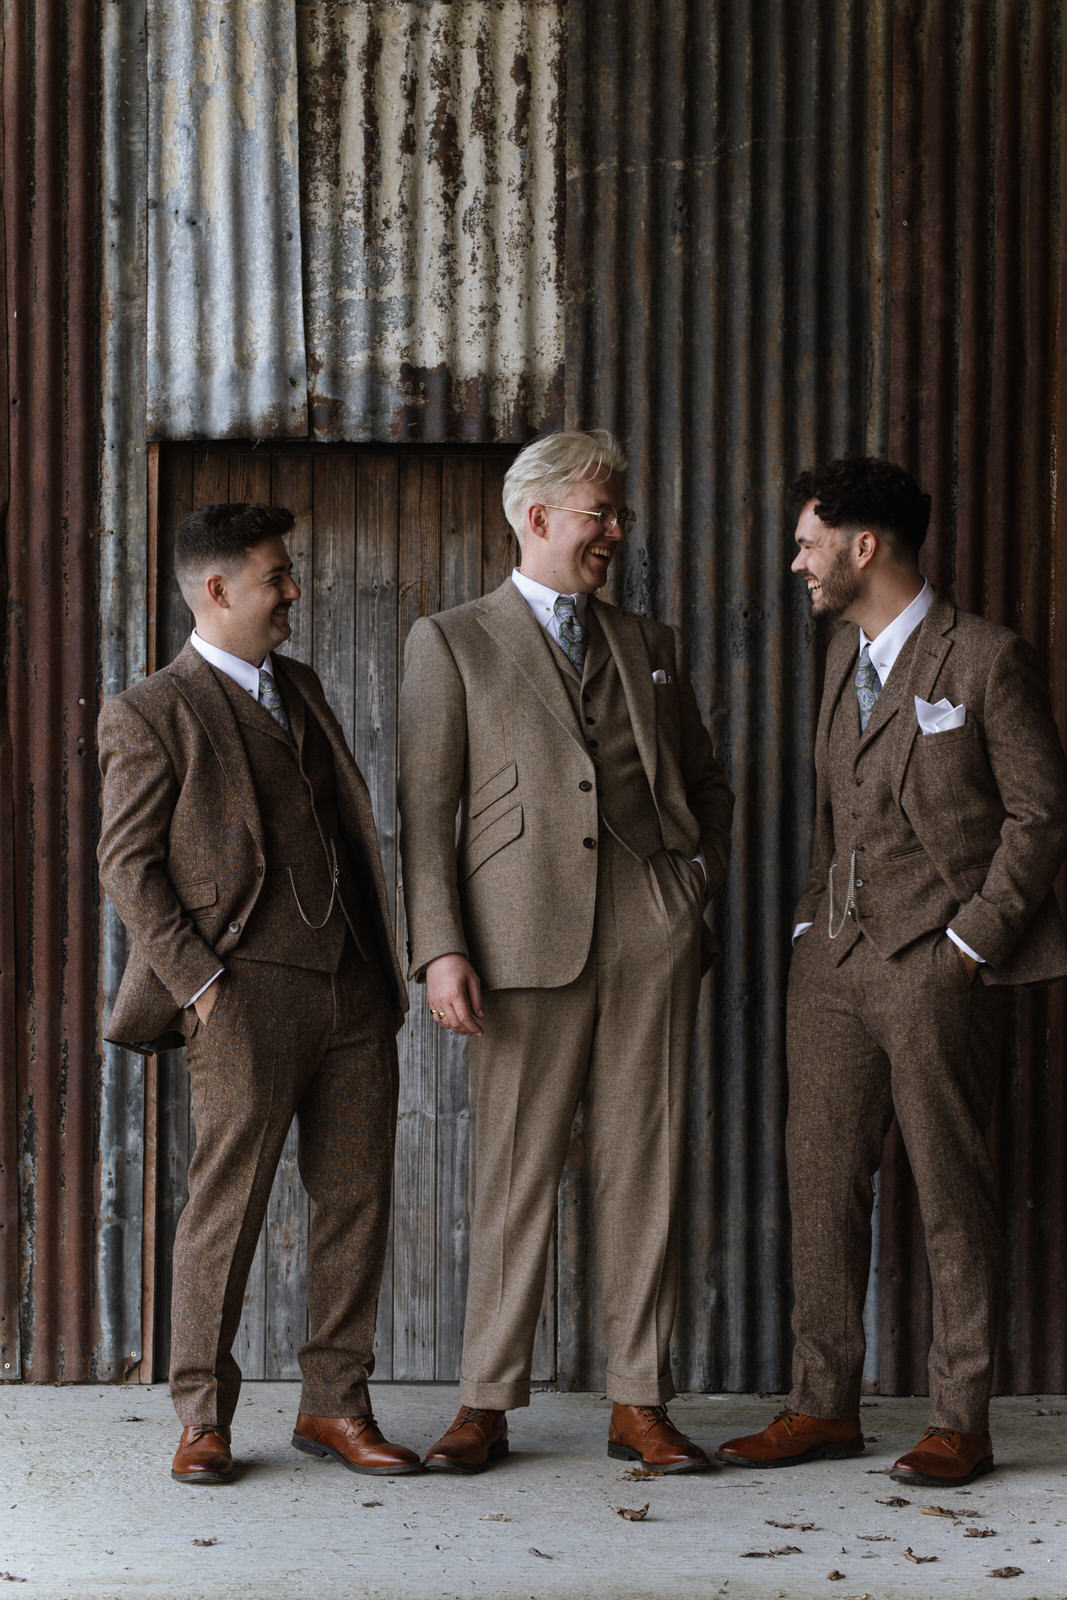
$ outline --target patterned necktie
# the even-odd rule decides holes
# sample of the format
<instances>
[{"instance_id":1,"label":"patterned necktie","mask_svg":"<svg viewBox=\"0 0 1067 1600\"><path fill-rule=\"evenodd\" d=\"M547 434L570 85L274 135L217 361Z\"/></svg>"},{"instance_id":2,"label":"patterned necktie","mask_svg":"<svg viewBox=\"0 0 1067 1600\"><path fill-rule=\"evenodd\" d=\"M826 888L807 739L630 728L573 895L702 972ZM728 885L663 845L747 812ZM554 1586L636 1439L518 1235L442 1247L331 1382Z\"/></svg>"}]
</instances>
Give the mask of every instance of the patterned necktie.
<instances>
[{"instance_id":1,"label":"patterned necktie","mask_svg":"<svg viewBox=\"0 0 1067 1600\"><path fill-rule=\"evenodd\" d=\"M586 630L577 617L575 598L569 595L559 595L554 602L554 614L559 624L559 642L562 650L580 675L583 669L586 647Z\"/></svg>"},{"instance_id":2,"label":"patterned necktie","mask_svg":"<svg viewBox=\"0 0 1067 1600\"><path fill-rule=\"evenodd\" d=\"M860 655L854 682L858 700L861 732L865 730L882 688L881 680L875 667L870 658L869 645L864 645Z\"/></svg>"},{"instance_id":3,"label":"patterned necktie","mask_svg":"<svg viewBox=\"0 0 1067 1600\"><path fill-rule=\"evenodd\" d=\"M286 733L291 732L282 700L272 675L261 667L259 671L259 702Z\"/></svg>"}]
</instances>

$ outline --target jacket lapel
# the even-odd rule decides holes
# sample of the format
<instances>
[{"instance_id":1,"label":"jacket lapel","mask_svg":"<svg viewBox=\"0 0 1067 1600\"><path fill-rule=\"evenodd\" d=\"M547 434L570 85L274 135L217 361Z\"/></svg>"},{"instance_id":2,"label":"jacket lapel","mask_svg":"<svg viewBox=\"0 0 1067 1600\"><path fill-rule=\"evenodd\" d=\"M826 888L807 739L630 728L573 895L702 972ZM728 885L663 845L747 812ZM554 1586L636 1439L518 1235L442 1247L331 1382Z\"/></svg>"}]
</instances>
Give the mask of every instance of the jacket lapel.
<instances>
[{"instance_id":1,"label":"jacket lapel","mask_svg":"<svg viewBox=\"0 0 1067 1600\"><path fill-rule=\"evenodd\" d=\"M235 802L261 852L266 848L250 767L234 714L211 669L189 642L167 669L173 674L180 692L201 724L233 791Z\"/></svg>"},{"instance_id":2,"label":"jacket lapel","mask_svg":"<svg viewBox=\"0 0 1067 1600\"><path fill-rule=\"evenodd\" d=\"M905 709L911 713L901 718L901 733L893 763L893 798L899 803L906 770L915 741L919 734L918 721L914 711L914 696L931 702L943 664L952 649L952 640L946 637L955 624L956 608L951 602L935 599L917 631L914 651L906 678L904 701Z\"/></svg>"},{"instance_id":3,"label":"jacket lapel","mask_svg":"<svg viewBox=\"0 0 1067 1600\"><path fill-rule=\"evenodd\" d=\"M657 722L652 674L653 668L643 630L637 617L591 597L590 604L607 642L623 687L636 744L650 787L654 790L658 764Z\"/></svg>"},{"instance_id":4,"label":"jacket lapel","mask_svg":"<svg viewBox=\"0 0 1067 1600\"><path fill-rule=\"evenodd\" d=\"M835 636L828 653L824 690L816 739L816 758L828 751L830 730L838 703L847 687L851 690L858 654L858 631L853 627L844 627Z\"/></svg>"},{"instance_id":5,"label":"jacket lapel","mask_svg":"<svg viewBox=\"0 0 1067 1600\"><path fill-rule=\"evenodd\" d=\"M493 592L478 602L478 621L515 665L550 713L573 739L585 749L569 695L550 653L555 646L531 614L528 604L509 577Z\"/></svg>"}]
</instances>

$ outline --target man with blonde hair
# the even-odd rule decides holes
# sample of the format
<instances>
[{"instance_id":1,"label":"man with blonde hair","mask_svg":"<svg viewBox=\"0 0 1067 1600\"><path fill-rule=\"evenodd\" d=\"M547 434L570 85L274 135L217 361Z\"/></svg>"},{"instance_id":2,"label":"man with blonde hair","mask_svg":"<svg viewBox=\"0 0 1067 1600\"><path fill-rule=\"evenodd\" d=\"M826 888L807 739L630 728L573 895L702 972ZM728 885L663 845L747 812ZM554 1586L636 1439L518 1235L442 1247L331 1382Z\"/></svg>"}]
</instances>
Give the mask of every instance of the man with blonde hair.
<instances>
[{"instance_id":1,"label":"man with blonde hair","mask_svg":"<svg viewBox=\"0 0 1067 1600\"><path fill-rule=\"evenodd\" d=\"M689 1050L701 976L712 951L703 911L725 876L732 802L669 628L596 599L633 519L624 499L625 454L609 433L558 432L522 450L505 478L504 508L521 548L520 565L493 594L416 623L408 639L400 709L401 838L412 975L423 981L438 1026L469 1038L475 1175L459 1416L425 1459L430 1470L474 1473L508 1453L506 1410L529 1403L531 1360L558 1188L577 1104L584 1099L604 1306L610 1455L671 1473L703 1470L708 1458L671 1424L664 1405L675 1393L668 1359L677 1288L677 1227Z\"/></svg>"}]
</instances>

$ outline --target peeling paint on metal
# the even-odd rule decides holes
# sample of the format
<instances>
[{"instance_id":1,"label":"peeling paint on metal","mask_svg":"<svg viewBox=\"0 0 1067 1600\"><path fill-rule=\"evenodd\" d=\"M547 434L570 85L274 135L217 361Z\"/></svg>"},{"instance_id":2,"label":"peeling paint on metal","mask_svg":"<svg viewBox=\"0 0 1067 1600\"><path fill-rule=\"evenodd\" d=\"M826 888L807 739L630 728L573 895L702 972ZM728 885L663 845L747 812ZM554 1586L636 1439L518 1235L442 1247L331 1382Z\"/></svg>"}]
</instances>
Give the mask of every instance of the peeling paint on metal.
<instances>
[{"instance_id":1,"label":"peeling paint on metal","mask_svg":"<svg viewBox=\"0 0 1067 1600\"><path fill-rule=\"evenodd\" d=\"M520 440L561 419L564 15L562 0L411 0L348 5L338 0L300 0L297 7L303 112L301 156L312 430L323 439Z\"/></svg>"},{"instance_id":2,"label":"peeling paint on metal","mask_svg":"<svg viewBox=\"0 0 1067 1600\"><path fill-rule=\"evenodd\" d=\"M296 41L293 8L270 0L193 0L149 0L148 120L149 159L147 432L153 438L306 435L307 419L300 225Z\"/></svg>"}]
</instances>

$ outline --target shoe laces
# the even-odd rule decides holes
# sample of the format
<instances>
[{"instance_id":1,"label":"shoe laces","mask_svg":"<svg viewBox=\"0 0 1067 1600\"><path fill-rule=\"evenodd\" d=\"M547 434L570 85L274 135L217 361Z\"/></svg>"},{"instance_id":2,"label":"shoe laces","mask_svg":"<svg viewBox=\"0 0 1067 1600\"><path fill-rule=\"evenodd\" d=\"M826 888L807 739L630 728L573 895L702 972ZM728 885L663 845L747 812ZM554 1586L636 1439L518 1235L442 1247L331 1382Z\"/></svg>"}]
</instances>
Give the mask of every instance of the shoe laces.
<instances>
[{"instance_id":1,"label":"shoe laces","mask_svg":"<svg viewBox=\"0 0 1067 1600\"><path fill-rule=\"evenodd\" d=\"M456 1421L448 1432L455 1431L469 1424L492 1426L496 1414L491 1408L477 1408L463 1407Z\"/></svg>"},{"instance_id":2,"label":"shoe laces","mask_svg":"<svg viewBox=\"0 0 1067 1600\"><path fill-rule=\"evenodd\" d=\"M648 1426L645 1431L650 1431L652 1427L660 1423L664 1424L669 1428L673 1426L668 1415L666 1405L660 1404L655 1406L640 1406L635 1408L640 1416L647 1420Z\"/></svg>"}]
</instances>

